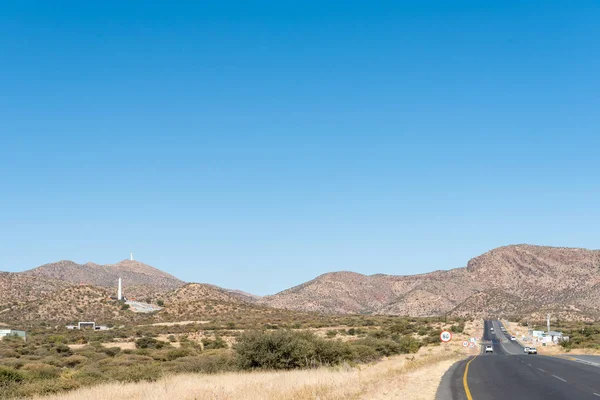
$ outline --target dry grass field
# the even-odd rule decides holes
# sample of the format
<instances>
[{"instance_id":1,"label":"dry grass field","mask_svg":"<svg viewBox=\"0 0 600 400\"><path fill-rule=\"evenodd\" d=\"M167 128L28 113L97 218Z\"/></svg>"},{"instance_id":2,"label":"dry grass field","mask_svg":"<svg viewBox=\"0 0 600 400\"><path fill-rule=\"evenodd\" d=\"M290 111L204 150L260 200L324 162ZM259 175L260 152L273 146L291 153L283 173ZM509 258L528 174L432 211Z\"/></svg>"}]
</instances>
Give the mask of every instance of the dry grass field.
<instances>
[{"instance_id":1,"label":"dry grass field","mask_svg":"<svg viewBox=\"0 0 600 400\"><path fill-rule=\"evenodd\" d=\"M104 384L54 396L35 398L42 400L77 400L81 399L110 400L117 398L126 398L130 400L155 400L190 399L199 400L218 399L222 400L233 399L245 400L264 399L276 400L307 399L333 400L352 399L406 399L423 400L434 399L437 388L443 374L450 366L465 355L448 347L437 346L422 348L417 354L396 356L374 363L353 368L346 365L334 368L285 371L225 373L209 375L203 374L192 374L168 376L154 382Z\"/></svg>"}]
</instances>

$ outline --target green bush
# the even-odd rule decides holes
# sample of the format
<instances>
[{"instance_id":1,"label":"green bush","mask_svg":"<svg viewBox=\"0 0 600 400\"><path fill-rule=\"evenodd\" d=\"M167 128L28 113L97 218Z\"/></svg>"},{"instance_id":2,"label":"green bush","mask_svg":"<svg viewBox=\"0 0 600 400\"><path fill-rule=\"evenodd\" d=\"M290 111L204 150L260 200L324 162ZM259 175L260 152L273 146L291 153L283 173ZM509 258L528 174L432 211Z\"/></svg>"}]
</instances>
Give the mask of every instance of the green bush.
<instances>
[{"instance_id":1,"label":"green bush","mask_svg":"<svg viewBox=\"0 0 600 400\"><path fill-rule=\"evenodd\" d=\"M354 354L353 357L353 361L357 362L362 363L372 362L378 360L381 356L375 349L371 347L366 345L356 344L351 344L351 348Z\"/></svg>"},{"instance_id":2,"label":"green bush","mask_svg":"<svg viewBox=\"0 0 600 400\"><path fill-rule=\"evenodd\" d=\"M220 349L226 348L230 347L227 344L221 337L217 336L214 341L207 338L203 338L202 341L203 347L205 350Z\"/></svg>"},{"instance_id":3,"label":"green bush","mask_svg":"<svg viewBox=\"0 0 600 400\"><path fill-rule=\"evenodd\" d=\"M40 363L31 363L33 364L28 364L23 367L23 370L27 371L28 378L36 380L37 379L53 379L57 378L60 374L60 369L54 366L46 364Z\"/></svg>"},{"instance_id":4,"label":"green bush","mask_svg":"<svg viewBox=\"0 0 600 400\"><path fill-rule=\"evenodd\" d=\"M0 387L9 385L10 384L19 383L25 380L25 376L23 372L16 370L13 368L2 366L0 366Z\"/></svg>"},{"instance_id":5,"label":"green bush","mask_svg":"<svg viewBox=\"0 0 600 400\"><path fill-rule=\"evenodd\" d=\"M119 347L112 347L104 348L104 346L101 350L103 353L111 357L115 357L117 355L121 352L121 348Z\"/></svg>"},{"instance_id":6,"label":"green bush","mask_svg":"<svg viewBox=\"0 0 600 400\"><path fill-rule=\"evenodd\" d=\"M329 341L319 338L310 332L303 332L284 330L269 332L254 331L243 333L235 347L237 354L237 362L240 369L282 369L305 368L320 365L332 365L344 360L352 359L353 353L349 345L338 341Z\"/></svg>"},{"instance_id":7,"label":"green bush","mask_svg":"<svg viewBox=\"0 0 600 400\"><path fill-rule=\"evenodd\" d=\"M366 338L357 340L354 344L361 345L365 345L370 347L374 349L379 354L383 356L388 356L401 353L400 345L392 340L388 339L379 339L371 337Z\"/></svg>"},{"instance_id":8,"label":"green bush","mask_svg":"<svg viewBox=\"0 0 600 400\"><path fill-rule=\"evenodd\" d=\"M163 348L166 344L166 343L155 339L150 337L143 337L135 341L135 344L136 348L141 349L159 349Z\"/></svg>"}]
</instances>

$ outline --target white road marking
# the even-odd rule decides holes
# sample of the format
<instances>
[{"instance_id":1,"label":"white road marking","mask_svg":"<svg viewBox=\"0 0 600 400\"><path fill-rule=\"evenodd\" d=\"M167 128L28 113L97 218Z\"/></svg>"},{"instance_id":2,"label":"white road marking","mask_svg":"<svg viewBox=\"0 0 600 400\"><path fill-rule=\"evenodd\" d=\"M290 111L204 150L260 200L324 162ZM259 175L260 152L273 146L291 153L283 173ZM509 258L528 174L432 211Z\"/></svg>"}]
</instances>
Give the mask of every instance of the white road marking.
<instances>
[{"instance_id":1,"label":"white road marking","mask_svg":"<svg viewBox=\"0 0 600 400\"><path fill-rule=\"evenodd\" d=\"M568 382L566 380L558 376L554 375L551 376L556 377L554 378L558 379L564 382Z\"/></svg>"},{"instance_id":2,"label":"white road marking","mask_svg":"<svg viewBox=\"0 0 600 400\"><path fill-rule=\"evenodd\" d=\"M540 368L537 368L538 370L545 373L546 371Z\"/></svg>"},{"instance_id":3,"label":"white road marking","mask_svg":"<svg viewBox=\"0 0 600 400\"><path fill-rule=\"evenodd\" d=\"M594 392L593 395L600 397L600 394Z\"/></svg>"},{"instance_id":4,"label":"white road marking","mask_svg":"<svg viewBox=\"0 0 600 400\"><path fill-rule=\"evenodd\" d=\"M530 367L532 367L532 365L530 364L526 364Z\"/></svg>"}]
</instances>

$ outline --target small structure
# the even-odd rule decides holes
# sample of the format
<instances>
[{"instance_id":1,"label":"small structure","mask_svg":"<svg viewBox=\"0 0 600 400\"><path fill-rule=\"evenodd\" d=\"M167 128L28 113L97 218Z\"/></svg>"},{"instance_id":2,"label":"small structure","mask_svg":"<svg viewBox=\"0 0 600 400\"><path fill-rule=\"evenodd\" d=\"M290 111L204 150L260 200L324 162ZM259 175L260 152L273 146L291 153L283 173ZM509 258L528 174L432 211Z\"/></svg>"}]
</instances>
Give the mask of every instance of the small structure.
<instances>
[{"instance_id":1,"label":"small structure","mask_svg":"<svg viewBox=\"0 0 600 400\"><path fill-rule=\"evenodd\" d=\"M0 329L0 338L2 338L8 336L17 336L21 337L26 340L27 336L25 331L20 330L4 329Z\"/></svg>"},{"instance_id":2,"label":"small structure","mask_svg":"<svg viewBox=\"0 0 600 400\"><path fill-rule=\"evenodd\" d=\"M562 332L554 331L548 331L547 333L546 331L545 337L549 337L551 342L556 343L560 342L561 341L563 337L563 333Z\"/></svg>"},{"instance_id":3,"label":"small structure","mask_svg":"<svg viewBox=\"0 0 600 400\"><path fill-rule=\"evenodd\" d=\"M96 331L103 330L107 330L111 329L107 326L103 325L96 325L96 323L92 321L93 322L80 322L79 321L77 325L67 325L66 328L70 330L76 330L74 329L82 330L80 329L92 328L90 329Z\"/></svg>"}]
</instances>

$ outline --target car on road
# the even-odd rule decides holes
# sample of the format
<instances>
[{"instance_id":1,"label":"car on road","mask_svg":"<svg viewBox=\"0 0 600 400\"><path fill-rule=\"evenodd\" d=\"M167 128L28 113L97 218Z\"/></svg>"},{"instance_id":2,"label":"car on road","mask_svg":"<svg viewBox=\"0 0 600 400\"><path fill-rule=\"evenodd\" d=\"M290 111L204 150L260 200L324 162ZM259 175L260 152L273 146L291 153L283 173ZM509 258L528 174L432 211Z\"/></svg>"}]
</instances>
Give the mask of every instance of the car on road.
<instances>
[{"instance_id":1,"label":"car on road","mask_svg":"<svg viewBox=\"0 0 600 400\"><path fill-rule=\"evenodd\" d=\"M528 354L537 354L537 349L534 347L529 347L528 350Z\"/></svg>"},{"instance_id":2,"label":"car on road","mask_svg":"<svg viewBox=\"0 0 600 400\"><path fill-rule=\"evenodd\" d=\"M512 341L516 341L516 337L515 336L511 336L510 339Z\"/></svg>"},{"instance_id":3,"label":"car on road","mask_svg":"<svg viewBox=\"0 0 600 400\"><path fill-rule=\"evenodd\" d=\"M524 349L524 353L528 354L529 352L530 347L529 349L529 347L525 347Z\"/></svg>"},{"instance_id":4,"label":"car on road","mask_svg":"<svg viewBox=\"0 0 600 400\"><path fill-rule=\"evenodd\" d=\"M493 353L493 346L491 345L487 345L485 349L485 353Z\"/></svg>"}]
</instances>

